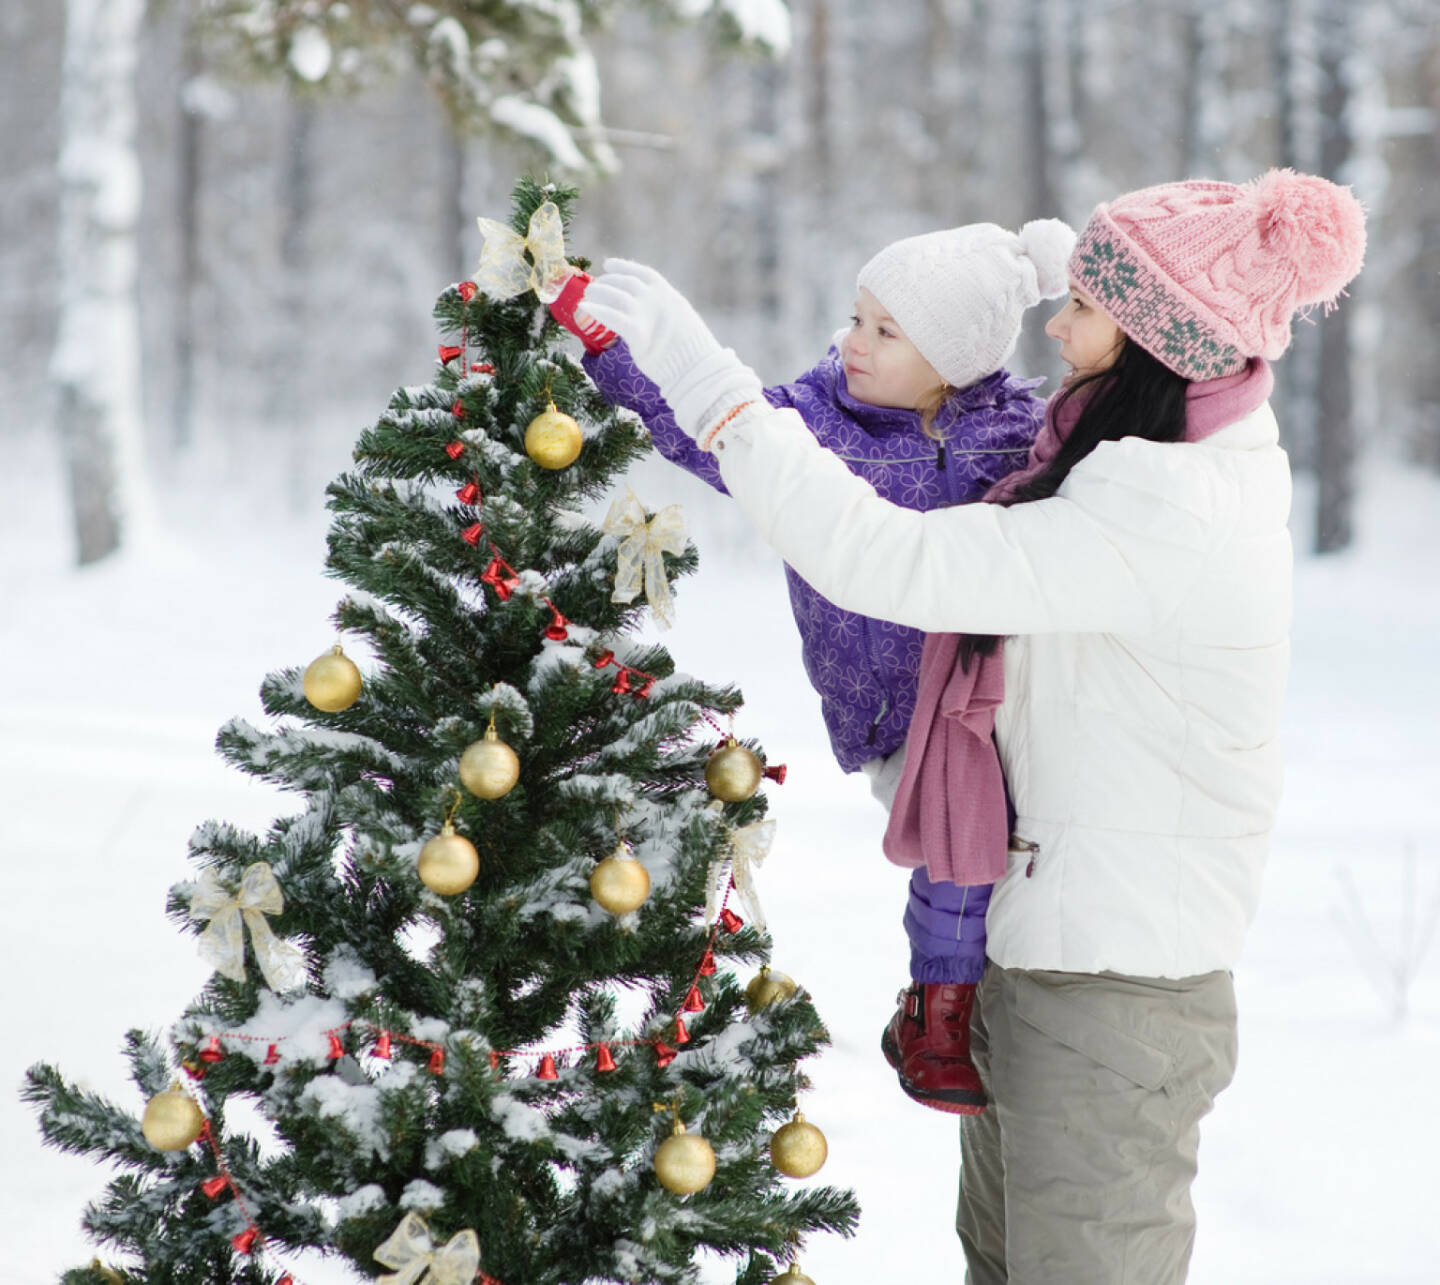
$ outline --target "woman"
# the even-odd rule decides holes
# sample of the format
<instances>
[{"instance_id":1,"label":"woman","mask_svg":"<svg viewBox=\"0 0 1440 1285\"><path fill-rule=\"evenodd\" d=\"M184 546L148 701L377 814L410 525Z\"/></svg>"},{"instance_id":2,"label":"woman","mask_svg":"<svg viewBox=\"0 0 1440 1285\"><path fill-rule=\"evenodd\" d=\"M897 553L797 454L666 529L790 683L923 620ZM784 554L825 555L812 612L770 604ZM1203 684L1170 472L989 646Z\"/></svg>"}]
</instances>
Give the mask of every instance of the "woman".
<instances>
[{"instance_id":1,"label":"woman","mask_svg":"<svg viewBox=\"0 0 1440 1285\"><path fill-rule=\"evenodd\" d=\"M990 900L988 960L972 1026L973 1053L994 1109L962 1122L963 1179L958 1224L973 1285L1156 1285L1184 1280L1194 1234L1190 1197L1201 1119L1234 1073L1233 967L1254 909L1280 782L1276 732L1285 677L1290 604L1289 473L1268 401L1271 360L1287 348L1294 311L1337 296L1364 258L1364 213L1349 192L1317 178L1275 170L1250 184L1179 182L1128 194L1095 210L1069 262L1073 296L1047 328L1072 368L1024 473L990 503L914 514L880 500L785 412L764 406L758 383L663 280L617 265L586 292L585 311L621 335L698 443L716 451L727 490L794 570L839 606L929 631L897 808L922 827L939 809L963 813L963 781L946 770L977 674L999 665L1004 685L994 732L1016 815L1012 861Z\"/></svg>"}]
</instances>

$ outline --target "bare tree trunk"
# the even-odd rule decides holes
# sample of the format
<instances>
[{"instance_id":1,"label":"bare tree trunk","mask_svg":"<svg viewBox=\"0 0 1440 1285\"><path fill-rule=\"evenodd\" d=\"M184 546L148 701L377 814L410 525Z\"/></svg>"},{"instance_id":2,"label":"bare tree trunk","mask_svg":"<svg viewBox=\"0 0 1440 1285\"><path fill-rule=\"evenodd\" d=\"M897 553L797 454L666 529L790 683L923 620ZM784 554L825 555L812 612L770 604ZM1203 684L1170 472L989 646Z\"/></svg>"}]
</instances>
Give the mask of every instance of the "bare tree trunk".
<instances>
[{"instance_id":1,"label":"bare tree trunk","mask_svg":"<svg viewBox=\"0 0 1440 1285\"><path fill-rule=\"evenodd\" d=\"M1425 364L1425 375L1417 390L1417 428L1415 439L1416 458L1440 473L1440 364L1432 360ZM1440 283L1440 187L1432 178L1425 188L1420 222L1420 241L1419 256L1414 266L1416 279ZM1423 65L1428 103L1436 119L1440 121L1440 39L1436 39ZM1440 334L1440 290L1433 286L1421 294L1423 312L1428 321L1430 335ZM1431 131L1432 176L1440 173L1440 129Z\"/></svg>"},{"instance_id":2,"label":"bare tree trunk","mask_svg":"<svg viewBox=\"0 0 1440 1285\"><path fill-rule=\"evenodd\" d=\"M202 70L198 41L194 34L186 34L183 77L179 92L179 138L177 172L178 275L175 306L175 378L172 413L172 442L176 448L187 448L193 440L195 364L196 294L199 272L199 199L203 122L203 114L194 100L193 87Z\"/></svg>"},{"instance_id":3,"label":"bare tree trunk","mask_svg":"<svg viewBox=\"0 0 1440 1285\"><path fill-rule=\"evenodd\" d=\"M58 246L58 326L50 376L57 393L57 429L66 457L78 563L91 564L147 532L153 516L144 469L136 232L141 196L141 177L136 144L135 66L145 0L67 0L60 111Z\"/></svg>"},{"instance_id":4,"label":"bare tree trunk","mask_svg":"<svg viewBox=\"0 0 1440 1285\"><path fill-rule=\"evenodd\" d=\"M811 182L811 205L816 245L828 241L835 210L836 180L834 161L830 64L832 49L831 0L810 0L807 69L808 92L805 106ZM832 318L830 283L818 262L807 275L811 283L811 307L806 329L822 330Z\"/></svg>"},{"instance_id":5,"label":"bare tree trunk","mask_svg":"<svg viewBox=\"0 0 1440 1285\"><path fill-rule=\"evenodd\" d=\"M1271 15L1271 82L1275 92L1276 155L1278 166L1295 169L1302 168L1297 135L1298 104L1296 95L1295 66L1296 23L1295 0L1273 0ZM1302 451L1308 456L1308 441L1299 442L1299 426L1312 420L1313 412L1307 413L1304 408L1314 406L1313 381L1306 378L1311 365L1310 327L1300 327L1296 333L1290 353L1277 364L1275 400L1282 442L1300 464Z\"/></svg>"},{"instance_id":6,"label":"bare tree trunk","mask_svg":"<svg viewBox=\"0 0 1440 1285\"><path fill-rule=\"evenodd\" d=\"M1317 430L1318 501L1315 536L1316 553L1339 551L1351 544L1355 454L1349 310L1343 307L1321 321ZM1321 136L1320 169L1324 176L1341 182L1353 149L1350 115L1350 92L1345 61L1351 52L1351 18L1348 0L1327 0L1320 10L1319 53Z\"/></svg>"},{"instance_id":7,"label":"bare tree trunk","mask_svg":"<svg viewBox=\"0 0 1440 1285\"><path fill-rule=\"evenodd\" d=\"M1021 29L1022 141L1025 202L1023 220L1054 217L1061 212L1054 145L1055 131L1048 65L1048 0L1026 0ZM1032 322L1023 328L1018 350L1027 375L1043 375L1053 360L1053 347L1043 334L1043 323Z\"/></svg>"},{"instance_id":8,"label":"bare tree trunk","mask_svg":"<svg viewBox=\"0 0 1440 1285\"><path fill-rule=\"evenodd\" d=\"M276 334L277 345L268 400L270 425L284 433L291 505L301 512L310 502L307 481L307 445L302 409L305 399L303 375L310 347L305 341L308 258L307 233L312 207L312 161L315 107L309 100L292 94L287 144L281 178L282 223L280 232L281 298Z\"/></svg>"},{"instance_id":9,"label":"bare tree trunk","mask_svg":"<svg viewBox=\"0 0 1440 1285\"><path fill-rule=\"evenodd\" d=\"M441 214L442 251L450 272L462 277L468 271L469 251L468 233L474 223L466 208L466 192L468 172L468 160L466 143L453 128L445 128L443 149L444 163L441 186L442 209Z\"/></svg>"}]
</instances>

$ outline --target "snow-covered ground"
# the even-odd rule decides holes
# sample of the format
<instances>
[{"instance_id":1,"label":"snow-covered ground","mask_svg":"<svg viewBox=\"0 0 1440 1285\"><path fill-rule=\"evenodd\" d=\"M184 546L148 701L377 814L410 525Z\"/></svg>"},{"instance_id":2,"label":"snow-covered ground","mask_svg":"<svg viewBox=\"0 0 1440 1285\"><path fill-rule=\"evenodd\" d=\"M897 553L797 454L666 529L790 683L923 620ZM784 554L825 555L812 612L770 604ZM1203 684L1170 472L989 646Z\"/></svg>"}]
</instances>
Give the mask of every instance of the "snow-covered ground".
<instances>
[{"instance_id":1,"label":"snow-covered ground","mask_svg":"<svg viewBox=\"0 0 1440 1285\"><path fill-rule=\"evenodd\" d=\"M0 1042L0 1209L7 1283L38 1285L94 1255L77 1222L106 1176L83 1161L45 1150L16 1093L25 1067L41 1058L138 1107L117 1049L127 1027L163 1028L202 984L206 969L161 914L167 885L186 874L185 838L206 817L261 827L288 803L221 765L210 748L216 728L232 714L259 715L256 687L267 669L308 660L333 641L326 617L341 590L320 576L325 517L319 492L303 520L285 516L280 501L217 482L199 467L168 485L171 543L80 573L70 570L59 475L45 444L20 442L0 483L4 561L0 621L0 826L7 879L0 950L5 1037ZM1288 733L1289 785L1262 909L1238 975L1243 1047L1237 1079L1205 1126L1196 1198L1200 1223L1192 1280L1203 1285L1408 1285L1439 1280L1440 941L1415 966L1402 1019L1386 974L1440 898L1440 650L1440 482L1412 472L1374 466L1365 480L1358 549L1337 559L1301 562ZM741 682L749 700L740 725L791 767L786 785L770 788L780 837L760 880L782 967L812 989L836 1047L811 1065L816 1087L803 1108L831 1142L824 1180L857 1188L864 1214L857 1239L819 1238L801 1258L817 1285L963 1279L963 1262L951 1228L957 1171L955 1124L904 1099L878 1053L878 1036L905 972L899 920L905 877L878 857L881 816L861 782L835 769L802 674L779 568L752 544L718 498L648 465L636 487L649 504L683 495L707 562L679 591L680 624L665 640L687 671ZM351 1279L308 1264L296 1275L308 1285Z\"/></svg>"}]
</instances>

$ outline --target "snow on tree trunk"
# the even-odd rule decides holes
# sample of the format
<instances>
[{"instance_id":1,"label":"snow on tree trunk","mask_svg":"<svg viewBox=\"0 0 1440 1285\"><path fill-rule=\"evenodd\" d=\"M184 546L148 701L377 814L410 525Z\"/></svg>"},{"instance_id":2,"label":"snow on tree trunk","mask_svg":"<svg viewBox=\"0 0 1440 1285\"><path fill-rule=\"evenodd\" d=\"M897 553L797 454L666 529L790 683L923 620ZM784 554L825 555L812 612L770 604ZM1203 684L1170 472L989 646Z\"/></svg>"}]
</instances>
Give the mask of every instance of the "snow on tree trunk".
<instances>
[{"instance_id":1,"label":"snow on tree trunk","mask_svg":"<svg viewBox=\"0 0 1440 1285\"><path fill-rule=\"evenodd\" d=\"M57 428L66 457L78 562L85 566L146 535L153 520L143 456L136 230L142 194L136 141L135 66L145 0L67 0L60 108L58 231L58 319L50 377L57 394Z\"/></svg>"}]
</instances>

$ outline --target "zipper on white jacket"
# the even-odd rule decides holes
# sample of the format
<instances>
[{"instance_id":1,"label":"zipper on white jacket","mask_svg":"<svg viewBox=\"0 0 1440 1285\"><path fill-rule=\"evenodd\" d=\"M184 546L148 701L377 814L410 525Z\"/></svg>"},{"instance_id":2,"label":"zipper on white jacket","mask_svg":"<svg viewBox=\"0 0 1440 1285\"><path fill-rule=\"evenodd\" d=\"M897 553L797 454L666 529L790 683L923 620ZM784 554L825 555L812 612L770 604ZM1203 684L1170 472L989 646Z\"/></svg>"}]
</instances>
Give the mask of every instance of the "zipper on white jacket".
<instances>
[{"instance_id":1,"label":"zipper on white jacket","mask_svg":"<svg viewBox=\"0 0 1440 1285\"><path fill-rule=\"evenodd\" d=\"M1022 838L1016 835L1011 835L1008 846L1010 851L1029 854L1029 858L1026 865L1025 874L1027 878L1033 877L1040 848L1039 844Z\"/></svg>"}]
</instances>

